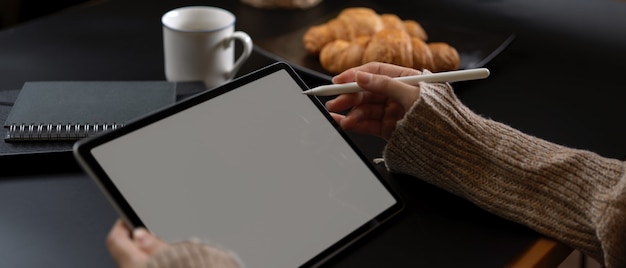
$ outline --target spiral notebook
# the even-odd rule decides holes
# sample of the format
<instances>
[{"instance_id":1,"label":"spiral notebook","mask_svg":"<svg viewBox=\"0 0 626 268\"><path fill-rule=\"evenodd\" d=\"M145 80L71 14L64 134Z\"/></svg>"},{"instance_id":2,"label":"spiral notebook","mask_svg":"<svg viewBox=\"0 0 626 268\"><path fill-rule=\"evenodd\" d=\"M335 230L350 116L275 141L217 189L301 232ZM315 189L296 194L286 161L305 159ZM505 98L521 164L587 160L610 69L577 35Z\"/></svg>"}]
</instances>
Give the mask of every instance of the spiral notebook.
<instances>
[{"instance_id":1,"label":"spiral notebook","mask_svg":"<svg viewBox=\"0 0 626 268\"><path fill-rule=\"evenodd\" d=\"M32 81L24 84L4 124L6 131L4 138L6 142L30 141L77 140L121 127L131 120L168 105L176 102L176 83L164 81Z\"/></svg>"}]
</instances>

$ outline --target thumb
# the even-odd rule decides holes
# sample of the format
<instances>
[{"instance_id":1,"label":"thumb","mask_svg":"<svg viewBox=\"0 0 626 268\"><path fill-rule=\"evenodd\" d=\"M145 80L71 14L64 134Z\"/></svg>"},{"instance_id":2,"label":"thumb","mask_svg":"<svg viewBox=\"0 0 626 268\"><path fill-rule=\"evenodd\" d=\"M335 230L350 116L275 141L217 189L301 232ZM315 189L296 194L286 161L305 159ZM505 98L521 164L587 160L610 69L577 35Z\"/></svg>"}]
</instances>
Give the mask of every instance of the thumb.
<instances>
[{"instance_id":1,"label":"thumb","mask_svg":"<svg viewBox=\"0 0 626 268\"><path fill-rule=\"evenodd\" d=\"M168 247L168 244L162 241L149 232L145 228L136 228L133 232L133 238L138 248L149 255L152 255L159 251L160 251Z\"/></svg>"},{"instance_id":2,"label":"thumb","mask_svg":"<svg viewBox=\"0 0 626 268\"><path fill-rule=\"evenodd\" d=\"M372 93L383 95L396 102L401 104L405 110L408 110L419 97L420 93L420 87L411 85L395 80L388 76L359 71L355 75L355 81L361 88Z\"/></svg>"},{"instance_id":3,"label":"thumb","mask_svg":"<svg viewBox=\"0 0 626 268\"><path fill-rule=\"evenodd\" d=\"M118 219L108 235L106 241L106 245L111 255L119 267L136 267L138 263L142 263L142 257L146 253L137 247L135 243L130 237L130 231L122 220Z\"/></svg>"}]
</instances>

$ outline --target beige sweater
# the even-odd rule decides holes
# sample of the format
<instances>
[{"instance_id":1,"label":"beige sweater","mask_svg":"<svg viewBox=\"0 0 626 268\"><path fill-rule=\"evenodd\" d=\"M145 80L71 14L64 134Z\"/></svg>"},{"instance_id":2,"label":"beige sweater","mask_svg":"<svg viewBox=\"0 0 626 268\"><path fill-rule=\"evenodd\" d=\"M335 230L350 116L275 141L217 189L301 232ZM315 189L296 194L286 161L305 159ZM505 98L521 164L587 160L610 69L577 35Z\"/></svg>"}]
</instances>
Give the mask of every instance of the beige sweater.
<instances>
[{"instance_id":1,"label":"beige sweater","mask_svg":"<svg viewBox=\"0 0 626 268\"><path fill-rule=\"evenodd\" d=\"M422 179L467 199L495 214L520 223L579 250L605 264L607 268L626 266L626 163L617 160L604 158L592 152L563 147L522 133L503 124L480 117L461 104L448 84L422 84L422 97L399 123L384 151L385 162L390 171L409 174ZM168 258L154 257L150 267L165 267L172 263L194 263L199 265L185 265L176 267L218 267L225 263L238 265L234 255L206 246L183 243L174 246L162 254ZM203 258L204 262L188 260L194 258Z\"/></svg>"},{"instance_id":2,"label":"beige sweater","mask_svg":"<svg viewBox=\"0 0 626 268\"><path fill-rule=\"evenodd\" d=\"M480 117L461 104L447 84L422 85L422 97L399 124L388 143L384 153L386 164L391 171L409 174L425 180L464 198L495 214L522 224L579 250L603 263L608 267L626 267L626 163L613 159L608 159L591 152L563 147L522 133L503 124Z\"/></svg>"}]
</instances>

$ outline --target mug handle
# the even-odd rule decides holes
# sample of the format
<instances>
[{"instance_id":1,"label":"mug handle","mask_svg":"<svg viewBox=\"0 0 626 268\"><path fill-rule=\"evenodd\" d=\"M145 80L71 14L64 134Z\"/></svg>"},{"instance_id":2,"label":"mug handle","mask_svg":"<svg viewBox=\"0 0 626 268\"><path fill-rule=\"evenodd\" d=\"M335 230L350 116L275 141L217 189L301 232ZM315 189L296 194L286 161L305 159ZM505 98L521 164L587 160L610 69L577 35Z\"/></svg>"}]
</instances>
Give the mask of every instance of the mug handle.
<instances>
[{"instance_id":1,"label":"mug handle","mask_svg":"<svg viewBox=\"0 0 626 268\"><path fill-rule=\"evenodd\" d=\"M227 44L235 40L239 40L242 42L243 48L242 54L239 56L233 65L233 68L229 72L227 76L229 80L233 78L237 73L238 71L249 57L253 49L253 45L252 41L250 37L247 33L240 31L236 31L226 40Z\"/></svg>"}]
</instances>

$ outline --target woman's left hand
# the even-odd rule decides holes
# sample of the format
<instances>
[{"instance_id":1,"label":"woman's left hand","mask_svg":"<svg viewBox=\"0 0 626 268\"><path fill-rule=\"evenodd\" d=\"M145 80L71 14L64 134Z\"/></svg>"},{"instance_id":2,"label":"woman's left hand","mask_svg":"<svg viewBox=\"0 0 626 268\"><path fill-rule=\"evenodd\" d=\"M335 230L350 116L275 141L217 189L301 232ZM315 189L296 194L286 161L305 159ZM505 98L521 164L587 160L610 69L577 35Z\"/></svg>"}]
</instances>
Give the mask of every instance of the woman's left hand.
<instances>
[{"instance_id":1,"label":"woman's left hand","mask_svg":"<svg viewBox=\"0 0 626 268\"><path fill-rule=\"evenodd\" d=\"M114 224L106 239L106 245L109 252L119 267L124 268L145 267L150 257L160 251L168 248L169 244L159 239L150 233L144 228L138 228L133 231L119 218Z\"/></svg>"}]
</instances>

